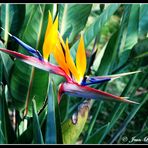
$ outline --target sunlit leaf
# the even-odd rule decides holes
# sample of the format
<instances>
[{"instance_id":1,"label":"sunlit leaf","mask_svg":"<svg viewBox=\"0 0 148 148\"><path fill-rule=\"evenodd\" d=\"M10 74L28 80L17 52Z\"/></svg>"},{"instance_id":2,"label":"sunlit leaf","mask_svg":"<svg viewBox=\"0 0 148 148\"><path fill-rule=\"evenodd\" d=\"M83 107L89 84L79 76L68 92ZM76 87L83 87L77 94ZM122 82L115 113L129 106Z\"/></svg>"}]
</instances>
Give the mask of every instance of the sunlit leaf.
<instances>
[{"instance_id":1,"label":"sunlit leaf","mask_svg":"<svg viewBox=\"0 0 148 148\"><path fill-rule=\"evenodd\" d=\"M78 4L80 5L76 4L58 4L59 10L59 29L62 36L65 35L65 34L71 26L72 27L71 29L73 29L68 31L70 31L69 42L73 41L74 37L85 27L87 20L91 10L92 4Z\"/></svg>"}]
</instances>

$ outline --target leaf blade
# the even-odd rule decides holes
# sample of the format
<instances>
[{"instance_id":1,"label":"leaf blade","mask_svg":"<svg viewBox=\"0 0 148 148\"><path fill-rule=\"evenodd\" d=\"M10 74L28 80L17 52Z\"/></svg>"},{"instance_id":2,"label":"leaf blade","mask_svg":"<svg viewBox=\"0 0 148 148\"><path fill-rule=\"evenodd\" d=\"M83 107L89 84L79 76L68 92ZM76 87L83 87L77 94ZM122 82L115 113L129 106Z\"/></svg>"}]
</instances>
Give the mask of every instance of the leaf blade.
<instances>
[{"instance_id":1,"label":"leaf blade","mask_svg":"<svg viewBox=\"0 0 148 148\"><path fill-rule=\"evenodd\" d=\"M34 128L33 128L34 142L36 144L43 144L44 142L41 130L40 126L37 112L36 103L34 99L32 101L33 117L33 122Z\"/></svg>"}]
</instances>

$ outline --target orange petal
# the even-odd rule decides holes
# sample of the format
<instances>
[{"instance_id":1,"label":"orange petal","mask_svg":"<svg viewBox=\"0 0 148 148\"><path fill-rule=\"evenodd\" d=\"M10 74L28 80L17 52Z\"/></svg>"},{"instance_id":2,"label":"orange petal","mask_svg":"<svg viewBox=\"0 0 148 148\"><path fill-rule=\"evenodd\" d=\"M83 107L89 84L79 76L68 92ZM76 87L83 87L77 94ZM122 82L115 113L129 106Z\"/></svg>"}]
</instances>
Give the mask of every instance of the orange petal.
<instances>
[{"instance_id":1,"label":"orange petal","mask_svg":"<svg viewBox=\"0 0 148 148\"><path fill-rule=\"evenodd\" d=\"M81 80L82 80L86 70L86 55L85 50L83 37L81 35L80 42L79 43L77 52L76 57L76 63L77 69L81 78Z\"/></svg>"},{"instance_id":2,"label":"orange petal","mask_svg":"<svg viewBox=\"0 0 148 148\"><path fill-rule=\"evenodd\" d=\"M69 69L77 82L80 82L80 77L74 62L70 54L70 50L68 44L68 38L66 41L66 46L65 44L60 34L59 33L59 38L61 43L63 47L65 52L66 62Z\"/></svg>"},{"instance_id":3,"label":"orange petal","mask_svg":"<svg viewBox=\"0 0 148 148\"><path fill-rule=\"evenodd\" d=\"M48 35L51 28L53 24L52 16L50 10L49 12L48 19L48 23L45 35L44 39L45 38L46 40L47 35Z\"/></svg>"},{"instance_id":4,"label":"orange petal","mask_svg":"<svg viewBox=\"0 0 148 148\"><path fill-rule=\"evenodd\" d=\"M54 57L59 65L65 72L67 75L70 75L68 67L65 60L66 60L65 57L65 56L62 49L60 42L57 42L56 47L57 48L55 48L53 53Z\"/></svg>"},{"instance_id":5,"label":"orange petal","mask_svg":"<svg viewBox=\"0 0 148 148\"><path fill-rule=\"evenodd\" d=\"M44 59L48 60L49 55L55 48L56 44L58 40L58 16L56 19L53 25L52 22L52 18L50 13L49 12L49 17L48 24L45 36L43 47L43 55Z\"/></svg>"},{"instance_id":6,"label":"orange petal","mask_svg":"<svg viewBox=\"0 0 148 148\"><path fill-rule=\"evenodd\" d=\"M74 62L70 54L70 52L68 44L68 38L66 41L66 46L65 50L66 56L66 60L68 67L72 73L72 74L77 82L80 82L80 77Z\"/></svg>"}]
</instances>

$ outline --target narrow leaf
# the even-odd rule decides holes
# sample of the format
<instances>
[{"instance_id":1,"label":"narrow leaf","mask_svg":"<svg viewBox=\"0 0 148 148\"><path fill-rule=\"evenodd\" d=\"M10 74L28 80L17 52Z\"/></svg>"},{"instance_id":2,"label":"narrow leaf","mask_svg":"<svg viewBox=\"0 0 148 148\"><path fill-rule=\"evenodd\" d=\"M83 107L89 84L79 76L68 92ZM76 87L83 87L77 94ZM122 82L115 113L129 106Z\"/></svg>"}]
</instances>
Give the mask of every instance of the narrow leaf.
<instances>
[{"instance_id":1,"label":"narrow leaf","mask_svg":"<svg viewBox=\"0 0 148 148\"><path fill-rule=\"evenodd\" d=\"M34 99L32 100L33 114L33 126L34 124L33 129L34 143L37 144L43 144L44 143L42 133L40 126L40 125L37 112L36 103Z\"/></svg>"},{"instance_id":2,"label":"narrow leaf","mask_svg":"<svg viewBox=\"0 0 148 148\"><path fill-rule=\"evenodd\" d=\"M61 125L60 121L58 105L57 98L56 94L55 89L54 83L51 81L50 81L48 96L48 108L47 117L46 130L45 143L48 144L57 144L62 143L62 138Z\"/></svg>"}]
</instances>

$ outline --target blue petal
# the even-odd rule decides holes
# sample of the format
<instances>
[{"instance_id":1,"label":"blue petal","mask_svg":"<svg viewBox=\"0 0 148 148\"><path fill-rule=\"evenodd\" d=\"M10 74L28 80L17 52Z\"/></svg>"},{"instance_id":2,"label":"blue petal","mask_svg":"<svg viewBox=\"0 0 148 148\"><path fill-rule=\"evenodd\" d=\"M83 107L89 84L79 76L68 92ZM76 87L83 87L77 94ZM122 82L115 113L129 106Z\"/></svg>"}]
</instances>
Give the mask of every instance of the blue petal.
<instances>
[{"instance_id":1,"label":"blue petal","mask_svg":"<svg viewBox=\"0 0 148 148\"><path fill-rule=\"evenodd\" d=\"M43 60L43 58L39 51L33 48L22 41L18 38L12 35L11 37L19 44L24 48L35 57L41 59L39 60Z\"/></svg>"},{"instance_id":2,"label":"blue petal","mask_svg":"<svg viewBox=\"0 0 148 148\"><path fill-rule=\"evenodd\" d=\"M108 81L112 80L110 79L112 78L99 78L91 77L93 78L87 77L89 78L84 78L82 82L81 83L82 86L90 85L94 84L101 83Z\"/></svg>"}]
</instances>

